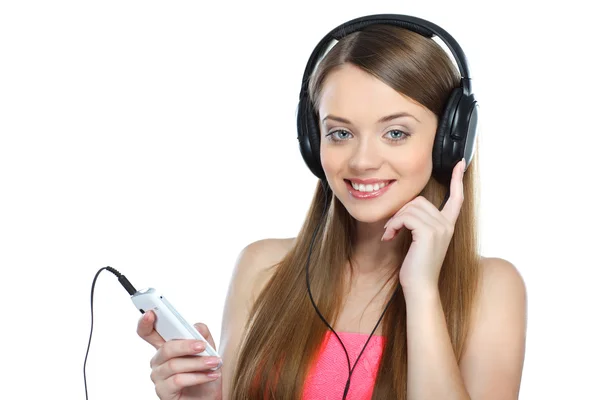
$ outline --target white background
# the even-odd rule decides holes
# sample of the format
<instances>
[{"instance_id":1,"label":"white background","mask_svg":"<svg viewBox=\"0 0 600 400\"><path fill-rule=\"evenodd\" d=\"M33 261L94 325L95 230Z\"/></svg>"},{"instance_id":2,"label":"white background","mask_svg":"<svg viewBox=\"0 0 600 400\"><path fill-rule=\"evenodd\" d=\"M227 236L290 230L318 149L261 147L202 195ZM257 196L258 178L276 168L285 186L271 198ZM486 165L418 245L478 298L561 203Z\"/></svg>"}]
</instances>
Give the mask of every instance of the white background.
<instances>
[{"instance_id":1,"label":"white background","mask_svg":"<svg viewBox=\"0 0 600 400\"><path fill-rule=\"evenodd\" d=\"M597 241L599 221L596 197L600 142L598 124L598 38L592 8L574 0L551 6L551 2L387 1L218 2L118 1L3 1L0 8L0 282L4 305L1 326L2 398L84 398L83 365L90 328L90 292L93 276L107 264L125 274L137 288L156 286L191 322L205 322L218 340L224 299L235 260L242 247L264 237L295 237L304 218L317 180L306 168L297 147L295 113L302 74L310 52L323 35L342 22L365 14L394 13L415 15L441 25L462 45L470 64L475 92L481 106L482 239L484 255L504 258L515 264L526 281L529 299L527 349L520 399L600 399L598 384L600 348ZM104 270L96 283L94 333L87 365L89 399L128 399L155 398L148 362L155 351L134 332L140 315L113 275Z\"/></svg>"}]
</instances>

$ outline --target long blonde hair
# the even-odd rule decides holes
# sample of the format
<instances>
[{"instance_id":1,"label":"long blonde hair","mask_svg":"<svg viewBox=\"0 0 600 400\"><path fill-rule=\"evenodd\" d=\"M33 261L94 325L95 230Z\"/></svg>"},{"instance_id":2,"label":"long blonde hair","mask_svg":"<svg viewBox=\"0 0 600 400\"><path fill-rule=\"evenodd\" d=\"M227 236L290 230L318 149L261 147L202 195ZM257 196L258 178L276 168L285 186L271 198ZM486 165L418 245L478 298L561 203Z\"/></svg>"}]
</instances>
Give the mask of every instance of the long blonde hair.
<instances>
[{"instance_id":1,"label":"long blonde hair","mask_svg":"<svg viewBox=\"0 0 600 400\"><path fill-rule=\"evenodd\" d=\"M318 316L310 301L306 286L306 266L312 235L316 235L309 266L311 292L321 314L332 326L341 311L345 293L346 265L351 263L355 221L327 186L318 185L306 218L290 252L274 267L273 274L254 304L246 328L233 378L232 400L301 399L307 374L316 359L328 328ZM434 112L439 118L452 88L460 86L460 78L449 57L436 42L404 28L374 25L342 38L325 56L311 77L310 86L311 101L317 110L321 91L327 74L345 63L352 63ZM462 356L479 279L479 247L477 235L477 203L476 182L478 174L477 153L464 175L464 202L440 273L439 290L450 338L458 362ZM385 342L372 398L380 400L406 399L407 354L406 311L404 296L401 289L388 308L381 323ZM436 205L441 205L447 189L432 178L420 194ZM405 256L411 242L411 233L403 229L400 241ZM400 264L388 280L397 286ZM391 299L392 290L388 291L386 302ZM340 365L340 371L345 371L346 365ZM321 221L322 212L326 217Z\"/></svg>"}]
</instances>

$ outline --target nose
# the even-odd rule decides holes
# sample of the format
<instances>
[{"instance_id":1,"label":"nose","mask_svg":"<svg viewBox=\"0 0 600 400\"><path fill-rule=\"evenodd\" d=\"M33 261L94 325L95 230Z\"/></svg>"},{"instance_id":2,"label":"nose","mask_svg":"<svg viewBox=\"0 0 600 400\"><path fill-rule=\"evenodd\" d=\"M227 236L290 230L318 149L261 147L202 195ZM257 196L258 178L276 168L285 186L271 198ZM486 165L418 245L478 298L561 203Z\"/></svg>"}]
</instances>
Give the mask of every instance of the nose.
<instances>
[{"instance_id":1,"label":"nose","mask_svg":"<svg viewBox=\"0 0 600 400\"><path fill-rule=\"evenodd\" d=\"M349 161L349 167L356 172L359 172L371 170L376 170L380 168L382 162L382 158L379 150L377 147L377 143L369 138L364 138L355 142L356 144L352 151Z\"/></svg>"}]
</instances>

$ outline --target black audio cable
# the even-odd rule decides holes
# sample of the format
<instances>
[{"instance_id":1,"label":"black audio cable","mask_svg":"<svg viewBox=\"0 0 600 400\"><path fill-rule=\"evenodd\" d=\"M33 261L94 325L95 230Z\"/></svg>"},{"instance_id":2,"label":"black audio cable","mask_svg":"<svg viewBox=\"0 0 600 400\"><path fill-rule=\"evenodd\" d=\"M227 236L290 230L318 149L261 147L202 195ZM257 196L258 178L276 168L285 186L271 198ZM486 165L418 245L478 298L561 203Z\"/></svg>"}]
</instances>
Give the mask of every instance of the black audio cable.
<instances>
[{"instance_id":1,"label":"black audio cable","mask_svg":"<svg viewBox=\"0 0 600 400\"><path fill-rule=\"evenodd\" d=\"M137 291L134 287L125 276L115 269L109 266L100 269L96 274L93 280L91 290L91 326L89 339L85 358L83 368L84 377L84 381L86 400L88 399L87 383L86 374L86 365L91 342L93 329L93 299L95 284L97 279L99 275L103 270L107 270L114 274L114 275L118 277L118 280L125 289L131 296Z\"/></svg>"},{"instance_id":2,"label":"black audio cable","mask_svg":"<svg viewBox=\"0 0 600 400\"><path fill-rule=\"evenodd\" d=\"M319 310L315 302L310 288L309 271L309 265L314 243L318 232L322 225L327 211L329 202L328 195L328 184L322 180L320 181L324 194L324 203L322 213L319 222L315 228L310 243L309 250L305 266L306 278L306 284L310 300L317 314L339 341L345 353L347 360L349 373L344 390L342 400L345 400L348 394L352 374L360 358L377 328L381 322L388 308L401 289L400 283L398 283L395 290L383 311L380 317L368 338L363 348L357 357L353 367L351 367L349 356L347 351L341 339L324 317ZM450 192L449 186L446 193L439 210L443 208L449 198Z\"/></svg>"}]
</instances>

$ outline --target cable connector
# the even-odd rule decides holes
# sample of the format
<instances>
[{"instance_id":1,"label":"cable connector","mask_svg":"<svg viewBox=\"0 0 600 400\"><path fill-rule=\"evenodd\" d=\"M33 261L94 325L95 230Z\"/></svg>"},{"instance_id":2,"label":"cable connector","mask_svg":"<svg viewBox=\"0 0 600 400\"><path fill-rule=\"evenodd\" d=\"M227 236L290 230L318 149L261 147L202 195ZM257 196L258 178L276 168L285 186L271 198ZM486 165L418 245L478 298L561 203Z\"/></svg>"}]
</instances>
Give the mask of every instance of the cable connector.
<instances>
[{"instance_id":1,"label":"cable connector","mask_svg":"<svg viewBox=\"0 0 600 400\"><path fill-rule=\"evenodd\" d=\"M135 294L137 291L134 287L128 280L128 279L117 270L111 267L107 266L106 269L118 277L118 280L128 293L131 295Z\"/></svg>"},{"instance_id":2,"label":"cable connector","mask_svg":"<svg viewBox=\"0 0 600 400\"><path fill-rule=\"evenodd\" d=\"M86 400L88 399L87 381L86 374L86 365L92 338L93 326L94 321L93 316L93 308L94 290L97 278L102 271L106 269L118 277L118 280L121 284L127 291L130 295L134 295L137 292L133 285L129 282L127 278L114 268L108 266L100 269L96 274L92 282L91 291L90 301L91 309L91 326L89 339L84 362L83 367L85 392Z\"/></svg>"}]
</instances>

